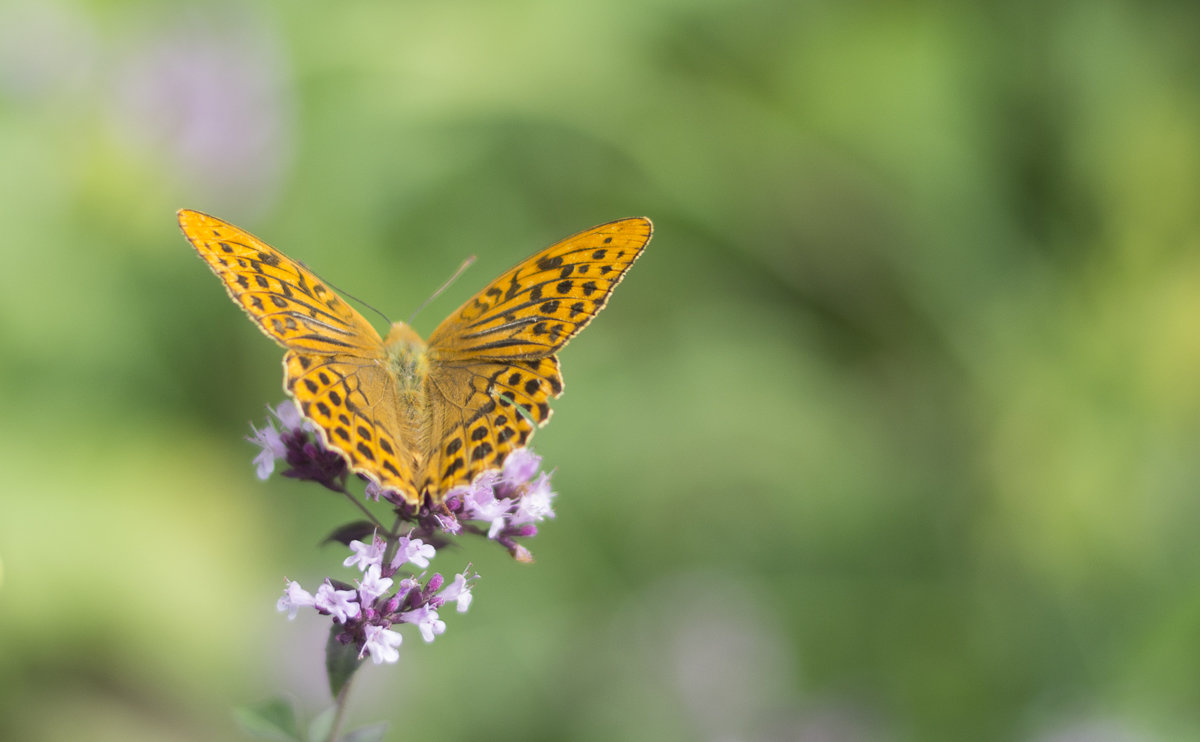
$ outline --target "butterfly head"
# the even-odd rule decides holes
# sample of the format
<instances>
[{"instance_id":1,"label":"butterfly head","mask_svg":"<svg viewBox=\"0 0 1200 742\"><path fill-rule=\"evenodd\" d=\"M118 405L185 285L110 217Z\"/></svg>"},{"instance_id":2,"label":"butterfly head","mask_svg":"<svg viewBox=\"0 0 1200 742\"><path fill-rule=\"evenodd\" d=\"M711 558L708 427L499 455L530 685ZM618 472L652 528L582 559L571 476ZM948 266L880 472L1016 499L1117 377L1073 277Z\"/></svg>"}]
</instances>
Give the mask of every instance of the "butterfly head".
<instances>
[{"instance_id":1,"label":"butterfly head","mask_svg":"<svg viewBox=\"0 0 1200 742\"><path fill-rule=\"evenodd\" d=\"M397 321L392 324L384 342L389 351L395 351L405 347L414 351L424 352L427 344L416 331L406 323Z\"/></svg>"}]
</instances>

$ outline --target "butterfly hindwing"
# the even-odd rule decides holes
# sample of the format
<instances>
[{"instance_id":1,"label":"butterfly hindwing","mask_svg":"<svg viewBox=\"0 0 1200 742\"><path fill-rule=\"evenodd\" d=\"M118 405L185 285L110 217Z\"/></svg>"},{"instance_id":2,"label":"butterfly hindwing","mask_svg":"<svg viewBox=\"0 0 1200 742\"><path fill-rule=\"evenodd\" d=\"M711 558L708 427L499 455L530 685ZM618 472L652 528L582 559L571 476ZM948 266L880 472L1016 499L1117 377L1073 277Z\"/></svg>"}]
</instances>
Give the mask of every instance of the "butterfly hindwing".
<instances>
[{"instance_id":1,"label":"butterfly hindwing","mask_svg":"<svg viewBox=\"0 0 1200 742\"><path fill-rule=\"evenodd\" d=\"M422 487L443 494L459 484L469 483L482 472L500 468L510 452L526 445L536 429L547 422L552 412L547 401L562 394L562 382L557 359L551 356L541 359L514 361L510 363L484 362L474 364L436 367L426 380L432 414L430 439L438 442L438 447L427 454L428 462Z\"/></svg>"},{"instance_id":2,"label":"butterfly hindwing","mask_svg":"<svg viewBox=\"0 0 1200 742\"><path fill-rule=\"evenodd\" d=\"M343 301L319 279L302 265L235 226L196 211L180 210L178 216L181 229L200 255L224 284L231 298L242 307L265 333L285 348L305 352L358 355L376 355L382 351L382 340L372 326L354 309Z\"/></svg>"},{"instance_id":3,"label":"butterfly hindwing","mask_svg":"<svg viewBox=\"0 0 1200 742\"><path fill-rule=\"evenodd\" d=\"M285 388L296 400L305 416L318 426L326 443L343 454L354 471L366 474L386 488L397 490L414 502L420 500L413 486L416 463L410 442L413 437L394 383L380 364L355 358L345 358L288 351L284 356Z\"/></svg>"}]
</instances>

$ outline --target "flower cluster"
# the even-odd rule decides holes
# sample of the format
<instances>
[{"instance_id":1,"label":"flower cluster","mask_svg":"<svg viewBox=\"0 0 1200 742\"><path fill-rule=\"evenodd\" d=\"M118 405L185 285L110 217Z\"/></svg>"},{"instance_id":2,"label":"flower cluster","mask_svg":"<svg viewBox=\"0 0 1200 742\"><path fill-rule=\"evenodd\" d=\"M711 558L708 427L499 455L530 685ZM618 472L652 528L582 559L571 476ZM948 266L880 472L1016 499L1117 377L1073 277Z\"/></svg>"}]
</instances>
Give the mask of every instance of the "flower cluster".
<instances>
[{"instance_id":1,"label":"flower cluster","mask_svg":"<svg viewBox=\"0 0 1200 742\"><path fill-rule=\"evenodd\" d=\"M277 429L270 418L261 430L251 425L254 434L249 440L259 446L260 450L254 461L258 478L265 481L274 471L277 459L286 462L289 468L282 472L283 476L301 480L314 481L334 491L343 491L348 470L342 455L325 447L316 433L313 424L304 418L291 400L280 403L270 411L282 429Z\"/></svg>"},{"instance_id":2,"label":"flower cluster","mask_svg":"<svg viewBox=\"0 0 1200 742\"><path fill-rule=\"evenodd\" d=\"M369 544L354 540L349 545L353 554L343 562L344 566L357 566L363 576L354 586L327 578L313 594L303 589L298 582L290 580L276 607L293 619L301 607L312 607L343 627L337 636L339 643L358 645L360 658L368 653L375 664L397 662L399 655L397 649L402 640L401 634L391 628L394 624L407 623L416 625L424 641L429 642L445 631L446 625L439 617L437 610L450 601L455 601L458 612L465 612L471 601L471 588L478 575L470 575L470 567L456 575L448 586L437 572L422 583L422 577L399 572L408 563L425 569L437 551L417 537L403 536L391 544L375 535Z\"/></svg>"},{"instance_id":3,"label":"flower cluster","mask_svg":"<svg viewBox=\"0 0 1200 742\"><path fill-rule=\"evenodd\" d=\"M533 561L527 548L516 541L537 535L536 522L554 516L549 474L540 471L541 458L524 448L508 455L502 470L483 473L470 484L452 489L440 503L414 507L399 494L367 481L364 499L391 504L396 516L396 526L389 530L373 517L338 529L331 538L346 543L353 553L342 564L359 569L362 578L352 584L328 578L312 594L290 580L276 607L293 618L301 607L311 607L340 625L337 641L358 646L360 659L368 654L375 663L396 662L402 635L391 627L404 623L414 624L427 643L446 630L437 610L451 600L464 613L471 602L471 587L479 577L467 567L447 584L440 573L427 578L410 568L427 569L439 549L461 534L484 536L504 546L518 561ZM280 460L288 464L282 475L316 482L353 500L365 513L371 513L346 487L348 470L341 455L327 447L289 400L271 410L274 418L249 439L261 448L254 461L259 477L266 480Z\"/></svg>"},{"instance_id":4,"label":"flower cluster","mask_svg":"<svg viewBox=\"0 0 1200 742\"><path fill-rule=\"evenodd\" d=\"M456 521L481 521L487 524L486 536L504 546L519 562L533 561L527 549L517 542L515 538L529 538L537 534L536 522L554 516L551 503L555 493L550 489L549 474L539 472L541 458L527 449L518 449L506 459L503 470L486 472L469 485L454 488L447 495L445 501L446 508ZM457 523L443 523L443 529L453 533L460 527ZM481 532L478 526L470 526L471 532Z\"/></svg>"}]
</instances>

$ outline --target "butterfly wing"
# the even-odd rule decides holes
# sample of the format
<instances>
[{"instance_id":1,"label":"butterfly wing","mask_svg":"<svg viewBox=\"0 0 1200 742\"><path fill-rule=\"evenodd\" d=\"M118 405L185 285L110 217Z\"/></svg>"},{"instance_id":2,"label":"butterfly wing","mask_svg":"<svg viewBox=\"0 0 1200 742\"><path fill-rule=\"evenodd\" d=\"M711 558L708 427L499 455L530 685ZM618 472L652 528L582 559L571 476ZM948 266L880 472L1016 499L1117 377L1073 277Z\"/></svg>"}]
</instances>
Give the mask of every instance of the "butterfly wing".
<instances>
[{"instance_id":1,"label":"butterfly wing","mask_svg":"<svg viewBox=\"0 0 1200 742\"><path fill-rule=\"evenodd\" d=\"M442 495L457 485L469 482L483 471L500 468L510 452L527 444L537 426L546 423L551 413L547 400L561 393L562 383L557 360L553 355L540 359L515 359L510 362L483 361L467 365L442 365L428 376L432 437L436 450L430 451L422 487Z\"/></svg>"},{"instance_id":2,"label":"butterfly wing","mask_svg":"<svg viewBox=\"0 0 1200 742\"><path fill-rule=\"evenodd\" d=\"M429 338L430 369L426 385L431 417L423 487L438 495L473 479L482 471L499 468L510 451L526 444L536 428L546 423L551 415L548 400L559 396L564 388L555 353L594 318L652 236L651 220L639 217L614 221L574 235L529 258L500 277L443 321Z\"/></svg>"},{"instance_id":3,"label":"butterfly wing","mask_svg":"<svg viewBox=\"0 0 1200 742\"><path fill-rule=\"evenodd\" d=\"M413 432L405 412L413 406L414 400L402 400L393 379L382 363L350 356L331 356L288 351L284 358L286 390L297 400L303 414L317 425L328 447L340 452L352 470L367 475L384 487L398 491L412 504L420 503L420 498L414 486L414 472L417 467Z\"/></svg>"},{"instance_id":4,"label":"butterfly wing","mask_svg":"<svg viewBox=\"0 0 1200 742\"><path fill-rule=\"evenodd\" d=\"M402 417L402 401L388 367L382 340L371 325L304 266L233 225L195 211L181 210L178 215L183 233L224 284L233 301L242 307L263 332L288 350L284 357L285 389L295 399L303 414L316 425L328 447L340 453L353 471L367 475L383 486L402 492L413 502L420 501L413 484L416 446L410 423Z\"/></svg>"},{"instance_id":5,"label":"butterfly wing","mask_svg":"<svg viewBox=\"0 0 1200 742\"><path fill-rule=\"evenodd\" d=\"M232 300L242 307L263 332L285 348L301 352L375 357L383 354L383 343L377 332L354 308L347 304L304 266L233 225L196 211L180 210L178 214L180 227L189 241L223 283Z\"/></svg>"}]
</instances>

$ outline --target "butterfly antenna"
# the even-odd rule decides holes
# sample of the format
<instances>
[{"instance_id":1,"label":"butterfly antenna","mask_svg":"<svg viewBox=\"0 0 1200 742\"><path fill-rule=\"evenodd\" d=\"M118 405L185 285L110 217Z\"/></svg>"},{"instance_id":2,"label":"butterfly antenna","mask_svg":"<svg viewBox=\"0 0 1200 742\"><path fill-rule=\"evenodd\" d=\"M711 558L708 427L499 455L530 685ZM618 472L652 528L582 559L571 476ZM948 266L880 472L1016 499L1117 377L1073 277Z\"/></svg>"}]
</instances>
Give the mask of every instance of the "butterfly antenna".
<instances>
[{"instance_id":1,"label":"butterfly antenna","mask_svg":"<svg viewBox=\"0 0 1200 742\"><path fill-rule=\"evenodd\" d=\"M476 256L473 255L468 257L452 275L429 297L421 304L408 320L409 326L417 315L421 311L440 295L468 268L475 262Z\"/></svg>"},{"instance_id":2,"label":"butterfly antenna","mask_svg":"<svg viewBox=\"0 0 1200 742\"><path fill-rule=\"evenodd\" d=\"M391 319L384 313L363 300L328 281L318 274L311 268L301 261L297 260L296 262L315 275L324 283L332 288L339 294L353 300L360 305L379 315L390 326L392 323Z\"/></svg>"}]
</instances>

